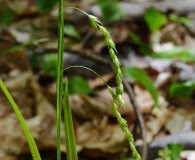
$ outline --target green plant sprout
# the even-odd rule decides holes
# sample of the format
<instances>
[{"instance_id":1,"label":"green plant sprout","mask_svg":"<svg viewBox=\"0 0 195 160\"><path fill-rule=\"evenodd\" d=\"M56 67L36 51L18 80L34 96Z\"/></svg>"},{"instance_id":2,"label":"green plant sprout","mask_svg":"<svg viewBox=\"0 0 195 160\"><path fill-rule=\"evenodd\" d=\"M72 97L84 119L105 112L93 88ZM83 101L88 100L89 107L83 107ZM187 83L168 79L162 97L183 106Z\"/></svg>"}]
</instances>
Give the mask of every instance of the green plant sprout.
<instances>
[{"instance_id":1,"label":"green plant sprout","mask_svg":"<svg viewBox=\"0 0 195 160\"><path fill-rule=\"evenodd\" d=\"M184 149L184 146L182 144L178 144L172 143L170 144L167 145L167 146L163 148L158 151L158 158L154 160L181 160L180 156L180 152Z\"/></svg>"}]
</instances>

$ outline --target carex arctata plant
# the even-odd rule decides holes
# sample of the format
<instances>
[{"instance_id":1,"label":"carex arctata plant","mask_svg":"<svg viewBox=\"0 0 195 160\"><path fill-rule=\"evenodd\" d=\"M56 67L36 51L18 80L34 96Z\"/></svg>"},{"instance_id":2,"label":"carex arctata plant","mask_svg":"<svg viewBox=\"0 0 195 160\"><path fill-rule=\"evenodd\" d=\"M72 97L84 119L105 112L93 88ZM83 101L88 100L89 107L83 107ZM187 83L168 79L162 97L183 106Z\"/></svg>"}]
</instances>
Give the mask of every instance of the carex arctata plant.
<instances>
[{"instance_id":1,"label":"carex arctata plant","mask_svg":"<svg viewBox=\"0 0 195 160\"><path fill-rule=\"evenodd\" d=\"M123 118L118 110L118 106L125 106L125 103L122 97L122 92L123 94L124 88L122 82L122 74L120 66L120 63L116 55L117 54L117 50L116 49L115 44L112 40L109 33L106 28L102 26L102 24L98 19L97 17L87 14L86 14L88 17L93 27L97 30L101 31L104 36L105 40L105 42L109 50L110 56L113 62L113 68L116 78L116 82L117 86L116 89L114 89L108 86L108 89L111 95L112 95L113 101L112 108L113 112L115 115L119 124L120 124L122 130L125 134L126 137L129 142L130 149L132 150L133 156L136 160L141 160L141 158L135 147L134 143L134 139L132 133L129 131L126 120Z\"/></svg>"},{"instance_id":2,"label":"carex arctata plant","mask_svg":"<svg viewBox=\"0 0 195 160\"><path fill-rule=\"evenodd\" d=\"M125 134L126 137L129 142L130 149L132 150L133 157L137 160L141 160L141 158L135 147L134 143L134 139L132 133L129 131L126 120L123 118L122 117L118 110L118 106L122 106L125 107L125 103L122 97L122 92L123 94L124 88L122 82L122 74L120 66L120 63L116 55L117 54L117 50L116 49L115 44L110 36L110 34L108 31L102 24L98 19L98 18L92 15L88 14L82 10L78 8L72 7L66 7L69 8L76 9L82 12L88 17L91 24L93 28L99 31L103 34L105 41L106 46L108 47L110 56L113 62L113 70L115 74L116 78L116 82L117 86L116 89L114 89L107 85L107 87L109 91L112 96L113 100L112 109L117 119L117 120L121 127L121 129Z\"/></svg>"},{"instance_id":3,"label":"carex arctata plant","mask_svg":"<svg viewBox=\"0 0 195 160\"><path fill-rule=\"evenodd\" d=\"M56 113L57 135L57 160L61 160L61 116L62 106L63 92L64 94L64 108L65 134L67 142L66 141L67 155L68 160L76 160L78 159L76 151L76 144L75 140L73 127L70 107L68 97L69 97L68 90L68 83L65 84L65 91L63 85L63 74L64 60L63 58L64 48L64 0L59 0L59 6L58 29L58 54L57 69L56 98ZM116 55L117 51L115 45L110 36L110 34L98 19L94 16L90 15L83 11L77 8L71 7L67 8L73 8L79 10L85 14L86 14L90 21L93 28L100 31L103 35L105 39L105 42L109 50L110 56L113 61L113 67L116 78L116 83L117 85L116 90L107 85L109 91L113 98L113 103L112 105L113 111L120 125L122 130L125 134L127 139L129 142L130 149L132 150L133 156L136 160L142 160L136 149L134 143L133 135L132 135L127 126L127 123L125 119L123 119L118 110L118 106L125 106L125 103L122 97L122 92L123 94L124 88L122 82L122 75L119 61ZM29 145L33 160L41 160L38 149L32 136L18 107L9 93L2 80L0 78L0 86L3 91L8 99L14 110L20 122L23 129Z\"/></svg>"}]
</instances>

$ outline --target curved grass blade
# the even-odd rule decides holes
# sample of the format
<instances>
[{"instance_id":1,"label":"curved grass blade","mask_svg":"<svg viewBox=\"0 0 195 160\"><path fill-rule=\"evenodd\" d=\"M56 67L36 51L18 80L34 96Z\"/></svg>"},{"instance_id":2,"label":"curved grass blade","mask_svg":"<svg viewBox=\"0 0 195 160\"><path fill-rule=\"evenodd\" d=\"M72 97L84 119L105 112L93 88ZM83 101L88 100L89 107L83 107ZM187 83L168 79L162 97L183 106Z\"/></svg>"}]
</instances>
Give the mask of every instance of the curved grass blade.
<instances>
[{"instance_id":1,"label":"curved grass blade","mask_svg":"<svg viewBox=\"0 0 195 160\"><path fill-rule=\"evenodd\" d=\"M30 148L31 154L33 158L33 160L41 160L41 158L37 147L35 142L29 129L19 109L17 105L13 99L11 95L4 84L2 80L0 78L0 87L6 96L14 110L18 118L22 128L25 134L28 144Z\"/></svg>"},{"instance_id":2,"label":"curved grass blade","mask_svg":"<svg viewBox=\"0 0 195 160\"><path fill-rule=\"evenodd\" d=\"M64 98L64 124L65 132L66 144L67 156L67 160L78 160L78 157L76 149L76 142L75 137L73 124L71 110L69 102L69 94L68 85L68 81L67 79L65 83Z\"/></svg>"}]
</instances>

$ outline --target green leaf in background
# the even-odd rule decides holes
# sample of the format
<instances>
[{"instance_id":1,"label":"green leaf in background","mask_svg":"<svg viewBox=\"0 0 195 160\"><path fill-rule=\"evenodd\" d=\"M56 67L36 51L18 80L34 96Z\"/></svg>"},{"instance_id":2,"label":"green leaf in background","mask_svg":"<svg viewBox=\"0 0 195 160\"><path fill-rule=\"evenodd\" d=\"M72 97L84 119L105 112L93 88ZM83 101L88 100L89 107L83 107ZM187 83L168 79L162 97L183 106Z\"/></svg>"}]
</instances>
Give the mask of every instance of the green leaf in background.
<instances>
[{"instance_id":1,"label":"green leaf in background","mask_svg":"<svg viewBox=\"0 0 195 160\"><path fill-rule=\"evenodd\" d=\"M143 69L132 67L123 67L122 70L124 76L134 81L137 81L141 83L148 91L151 95L154 101L156 107L158 104L158 92L154 85L152 80L151 79Z\"/></svg>"},{"instance_id":2,"label":"green leaf in background","mask_svg":"<svg viewBox=\"0 0 195 160\"><path fill-rule=\"evenodd\" d=\"M118 20L122 15L122 10L117 0L98 0L98 3L101 9L103 17L106 21L111 22Z\"/></svg>"},{"instance_id":3,"label":"green leaf in background","mask_svg":"<svg viewBox=\"0 0 195 160\"><path fill-rule=\"evenodd\" d=\"M64 34L68 35L69 36L77 39L80 40L81 38L80 34L78 32L74 26L69 24L66 24L64 27Z\"/></svg>"},{"instance_id":4,"label":"green leaf in background","mask_svg":"<svg viewBox=\"0 0 195 160\"><path fill-rule=\"evenodd\" d=\"M6 10L1 10L0 13L0 25L2 25L10 22L15 18L16 14L10 9L4 9Z\"/></svg>"},{"instance_id":5,"label":"green leaf in background","mask_svg":"<svg viewBox=\"0 0 195 160\"><path fill-rule=\"evenodd\" d=\"M139 46L138 48L141 53L141 54L146 55L151 55L152 53L152 51L149 45L149 44L146 43L142 40L140 38L137 34L131 31L130 30L129 35L131 39L135 44Z\"/></svg>"},{"instance_id":6,"label":"green leaf in background","mask_svg":"<svg viewBox=\"0 0 195 160\"><path fill-rule=\"evenodd\" d=\"M170 95L171 97L176 96L183 98L189 98L195 89L195 80L191 80L184 83L178 83L172 84L169 90Z\"/></svg>"},{"instance_id":7,"label":"green leaf in background","mask_svg":"<svg viewBox=\"0 0 195 160\"><path fill-rule=\"evenodd\" d=\"M37 9L41 12L49 12L54 6L58 1L59 0L36 0L36 5Z\"/></svg>"},{"instance_id":8,"label":"green leaf in background","mask_svg":"<svg viewBox=\"0 0 195 160\"><path fill-rule=\"evenodd\" d=\"M170 159L173 160L181 160L180 156L180 152L184 149L184 145L180 144L169 144L168 147L170 151Z\"/></svg>"},{"instance_id":9,"label":"green leaf in background","mask_svg":"<svg viewBox=\"0 0 195 160\"><path fill-rule=\"evenodd\" d=\"M87 81L83 78L79 76L74 76L70 78L69 81L69 90L70 94L87 94L91 93L92 90L91 89Z\"/></svg>"},{"instance_id":10,"label":"green leaf in background","mask_svg":"<svg viewBox=\"0 0 195 160\"><path fill-rule=\"evenodd\" d=\"M44 54L43 60L41 64L41 69L48 75L52 77L56 77L56 71L57 59L57 55L55 54L46 54L45 56Z\"/></svg>"},{"instance_id":11,"label":"green leaf in background","mask_svg":"<svg viewBox=\"0 0 195 160\"><path fill-rule=\"evenodd\" d=\"M186 17L180 17L174 14L170 14L169 17L169 19L175 22L178 22L183 24L187 27L191 26L190 25L190 19Z\"/></svg>"},{"instance_id":12,"label":"green leaf in background","mask_svg":"<svg viewBox=\"0 0 195 160\"><path fill-rule=\"evenodd\" d=\"M64 100L64 124L65 132L66 146L66 150L67 160L78 160L78 157L76 147L76 143L74 131L74 127L73 125L71 109L69 101L69 94L68 85L68 81L67 79L65 83ZM61 125L60 123L59 125Z\"/></svg>"},{"instance_id":13,"label":"green leaf in background","mask_svg":"<svg viewBox=\"0 0 195 160\"><path fill-rule=\"evenodd\" d=\"M162 149L158 150L158 155L160 157L155 160L171 160L170 157L171 152L169 148L168 147L167 145L166 147L165 147Z\"/></svg>"},{"instance_id":14,"label":"green leaf in background","mask_svg":"<svg viewBox=\"0 0 195 160\"><path fill-rule=\"evenodd\" d=\"M154 8L149 8L145 11L144 15L144 19L146 23L151 31L152 32L159 30L162 26L166 24L167 20L165 16L156 9Z\"/></svg>"},{"instance_id":15,"label":"green leaf in background","mask_svg":"<svg viewBox=\"0 0 195 160\"><path fill-rule=\"evenodd\" d=\"M195 62L195 51L194 49L190 49L178 46L174 46L168 49L165 48L165 49L155 53L156 54L152 54L151 57L156 58L174 59L183 61L188 62Z\"/></svg>"}]
</instances>

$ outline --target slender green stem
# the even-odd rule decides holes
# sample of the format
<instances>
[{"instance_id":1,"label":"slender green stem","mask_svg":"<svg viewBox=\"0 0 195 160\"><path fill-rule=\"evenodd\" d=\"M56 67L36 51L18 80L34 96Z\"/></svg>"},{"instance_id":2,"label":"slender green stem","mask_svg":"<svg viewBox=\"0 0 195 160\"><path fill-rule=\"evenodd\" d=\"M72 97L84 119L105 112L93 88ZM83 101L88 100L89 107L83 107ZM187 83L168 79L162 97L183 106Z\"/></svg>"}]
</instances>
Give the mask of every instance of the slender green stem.
<instances>
[{"instance_id":1,"label":"slender green stem","mask_svg":"<svg viewBox=\"0 0 195 160\"><path fill-rule=\"evenodd\" d=\"M108 88L110 87L106 82L98 73L91 69L87 67L78 65L73 65L75 66L70 66L65 68L63 71L64 73L64 71L69 69L72 68L79 68L88 69L86 70L90 71L99 77L104 83Z\"/></svg>"},{"instance_id":2,"label":"slender green stem","mask_svg":"<svg viewBox=\"0 0 195 160\"><path fill-rule=\"evenodd\" d=\"M56 99L57 103L56 120L57 126L57 160L61 160L61 116L62 104L62 100L63 82L63 76L62 72L64 65L63 55L64 47L64 0L59 0L59 9L58 26L58 54L57 71L57 78L56 89L57 95Z\"/></svg>"}]
</instances>

